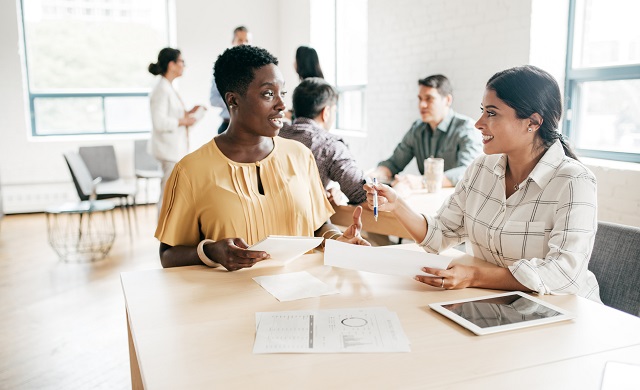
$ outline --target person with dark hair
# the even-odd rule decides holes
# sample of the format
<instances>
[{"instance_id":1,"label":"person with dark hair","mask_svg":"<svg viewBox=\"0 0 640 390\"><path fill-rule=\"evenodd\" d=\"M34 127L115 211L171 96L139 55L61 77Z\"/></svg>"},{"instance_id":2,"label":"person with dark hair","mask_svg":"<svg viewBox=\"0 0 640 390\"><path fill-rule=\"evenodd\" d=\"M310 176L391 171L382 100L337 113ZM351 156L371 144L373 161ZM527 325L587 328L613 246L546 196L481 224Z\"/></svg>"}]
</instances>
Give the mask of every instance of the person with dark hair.
<instances>
[{"instance_id":1,"label":"person with dark hair","mask_svg":"<svg viewBox=\"0 0 640 390\"><path fill-rule=\"evenodd\" d=\"M384 185L376 185L380 210L390 210L427 252L436 253L466 241L467 253L500 267L478 267L454 264L446 270L424 268L431 276L416 276L416 280L438 288L453 289L473 287L534 292L541 294L574 294L600 302L598 282L588 266L597 227L597 200L595 175L579 162L557 129L562 113L561 96L558 84L550 74L534 66L521 66L496 73L487 83L481 107L482 115L475 125L482 135L485 155L477 158L467 170L451 196L434 216L424 216L412 211L393 189ZM365 184L369 207L372 203L373 187Z\"/></svg>"},{"instance_id":2,"label":"person with dark hair","mask_svg":"<svg viewBox=\"0 0 640 390\"><path fill-rule=\"evenodd\" d=\"M165 48L159 52L157 62L149 65L148 69L151 74L162 76L150 94L150 109L153 129L149 146L151 154L161 163L163 174L162 178L159 205L161 202L165 184L175 165L182 157L188 153L189 145L188 133L189 127L195 124L197 120L193 115L201 106L195 106L190 111L185 110L182 100L171 83L183 74L185 64L179 49Z\"/></svg>"},{"instance_id":3,"label":"person with dark hair","mask_svg":"<svg viewBox=\"0 0 640 390\"><path fill-rule=\"evenodd\" d=\"M406 190L419 188L423 188L423 181L421 176L411 175L398 175L415 156L420 175L424 175L424 160L429 157L444 158L444 170L443 187L455 186L462 176L467 166L480 154L481 146L481 140L474 128L472 119L452 111L453 93L450 81L444 75L433 75L418 81L419 88L418 99L421 119L415 121L400 143L396 147L391 157L379 163L377 168L369 174L373 177L377 177L381 182L390 183L395 187Z\"/></svg>"},{"instance_id":4,"label":"person with dark hair","mask_svg":"<svg viewBox=\"0 0 640 390\"><path fill-rule=\"evenodd\" d=\"M221 118L221 123L217 131L218 135L226 130L229 124L230 118L228 109L224 100L220 94L214 80L212 83L210 94L210 102L211 106L221 108L220 116ZM247 27L243 26L239 26L234 29L232 41L231 40L232 47L249 44L252 40L252 36Z\"/></svg>"},{"instance_id":5,"label":"person with dark hair","mask_svg":"<svg viewBox=\"0 0 640 390\"><path fill-rule=\"evenodd\" d=\"M357 166L356 162L343 139L328 132L335 124L338 96L337 90L321 78L311 77L303 80L296 88L293 93L293 106L296 117L292 125L285 123L279 135L282 137L297 140L309 148L313 154L318 167L322 184L329 191L330 197L339 204L339 191L329 186L332 181L338 183L342 192L348 199L348 203L355 204L363 203L366 199L366 194L362 187L365 181L363 171Z\"/></svg>"},{"instance_id":6,"label":"person with dark hair","mask_svg":"<svg viewBox=\"0 0 640 390\"><path fill-rule=\"evenodd\" d=\"M301 81L309 77L313 77L324 78L318 55L315 49L307 46L299 46L296 51L294 67Z\"/></svg>"},{"instance_id":7,"label":"person with dark hair","mask_svg":"<svg viewBox=\"0 0 640 390\"><path fill-rule=\"evenodd\" d=\"M331 224L329 218L334 212L325 195L314 158L308 148L298 142L278 137L284 115L284 81L276 58L264 49L247 45L242 45L228 49L219 56L214 66L214 80L229 109L231 121L227 130L181 160L176 166L169 180L155 236L160 240L160 257L163 267L193 265L222 266L231 271L251 267L257 262L268 258L267 252L250 250L249 247L270 235L314 236L362 245L369 243L360 237L362 208L358 206L353 215L353 224L343 233Z\"/></svg>"}]
</instances>

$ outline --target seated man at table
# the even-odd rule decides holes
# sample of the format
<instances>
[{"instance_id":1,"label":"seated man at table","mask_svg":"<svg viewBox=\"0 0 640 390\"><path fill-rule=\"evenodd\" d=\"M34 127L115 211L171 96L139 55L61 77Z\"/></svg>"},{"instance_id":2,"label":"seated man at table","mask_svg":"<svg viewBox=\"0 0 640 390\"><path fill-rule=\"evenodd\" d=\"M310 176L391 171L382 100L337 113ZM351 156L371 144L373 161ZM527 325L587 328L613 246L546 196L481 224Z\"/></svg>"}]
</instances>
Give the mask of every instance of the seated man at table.
<instances>
[{"instance_id":1,"label":"seated man at table","mask_svg":"<svg viewBox=\"0 0 640 390\"><path fill-rule=\"evenodd\" d=\"M366 193L363 189L364 180L364 172L360 169L343 139L328 132L335 125L338 95L337 91L322 78L311 77L304 80L297 86L293 93L293 107L296 118L292 125L284 124L278 136L299 141L310 149L315 159L323 186L328 189L332 181L337 182L340 186L340 190L347 196L349 204L359 204L366 201ZM332 192L333 199L338 205L337 192Z\"/></svg>"},{"instance_id":2,"label":"seated man at table","mask_svg":"<svg viewBox=\"0 0 640 390\"><path fill-rule=\"evenodd\" d=\"M424 175L424 160L429 157L444 158L444 172L443 187L455 186L463 175L468 165L480 154L482 146L480 134L474 127L474 121L470 118L459 114L450 109L453 100L451 83L444 75L433 75L418 81L419 87L418 99L421 119L415 121L400 143L396 147L391 157L379 163L377 168L372 171L371 176L376 177L382 182L407 189L423 188L422 176L412 175L398 175L415 156L420 174Z\"/></svg>"}]
</instances>

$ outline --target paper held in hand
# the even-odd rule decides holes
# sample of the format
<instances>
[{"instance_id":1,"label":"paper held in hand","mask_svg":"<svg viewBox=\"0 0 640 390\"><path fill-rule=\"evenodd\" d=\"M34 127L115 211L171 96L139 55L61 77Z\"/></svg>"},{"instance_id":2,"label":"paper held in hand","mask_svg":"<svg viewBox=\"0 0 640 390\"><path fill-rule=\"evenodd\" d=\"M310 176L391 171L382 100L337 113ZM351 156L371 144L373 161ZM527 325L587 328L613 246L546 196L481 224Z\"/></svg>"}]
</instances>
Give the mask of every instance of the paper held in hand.
<instances>
[{"instance_id":1,"label":"paper held in hand","mask_svg":"<svg viewBox=\"0 0 640 390\"><path fill-rule=\"evenodd\" d=\"M324 264L338 267L383 274L406 276L430 275L422 271L423 267L446 269L453 258L417 251L384 247L371 247L348 244L328 239L325 244Z\"/></svg>"},{"instance_id":2,"label":"paper held in hand","mask_svg":"<svg viewBox=\"0 0 640 390\"><path fill-rule=\"evenodd\" d=\"M206 108L204 106L200 106L195 112L191 114L191 118L192 117L196 119L196 121L200 121L204 116L206 112Z\"/></svg>"},{"instance_id":3,"label":"paper held in hand","mask_svg":"<svg viewBox=\"0 0 640 390\"><path fill-rule=\"evenodd\" d=\"M315 248L321 244L323 239L322 237L307 237L271 235L250 247L248 248L251 250L267 252L271 257L271 259L287 264L298 257Z\"/></svg>"}]
</instances>

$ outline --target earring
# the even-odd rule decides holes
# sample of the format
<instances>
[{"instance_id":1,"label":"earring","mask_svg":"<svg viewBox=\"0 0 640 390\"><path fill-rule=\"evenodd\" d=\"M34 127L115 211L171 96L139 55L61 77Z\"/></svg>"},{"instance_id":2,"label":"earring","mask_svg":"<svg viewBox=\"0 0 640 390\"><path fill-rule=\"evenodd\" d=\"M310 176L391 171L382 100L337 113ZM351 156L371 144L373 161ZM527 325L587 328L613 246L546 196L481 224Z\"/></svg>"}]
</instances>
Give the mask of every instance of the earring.
<instances>
[{"instance_id":1,"label":"earring","mask_svg":"<svg viewBox=\"0 0 640 390\"><path fill-rule=\"evenodd\" d=\"M532 128L528 128L528 132L532 132L534 130Z\"/></svg>"}]
</instances>

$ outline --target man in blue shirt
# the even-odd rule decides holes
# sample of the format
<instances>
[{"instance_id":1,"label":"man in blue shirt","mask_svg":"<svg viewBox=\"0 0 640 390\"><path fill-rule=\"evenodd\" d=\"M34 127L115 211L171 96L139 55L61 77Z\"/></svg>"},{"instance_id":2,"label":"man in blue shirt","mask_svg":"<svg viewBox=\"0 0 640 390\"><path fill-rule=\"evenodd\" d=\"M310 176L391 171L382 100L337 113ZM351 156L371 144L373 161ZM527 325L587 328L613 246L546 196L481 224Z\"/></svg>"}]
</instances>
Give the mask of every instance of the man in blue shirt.
<instances>
[{"instance_id":1,"label":"man in blue shirt","mask_svg":"<svg viewBox=\"0 0 640 390\"><path fill-rule=\"evenodd\" d=\"M218 134L220 134L226 130L229 124L230 116L223 98L220 94L214 80L212 83L210 95L210 102L211 106L221 108L220 116L222 120L222 122L218 129ZM237 46L246 44L250 44L251 34L245 26L239 26L234 31L232 42L232 46Z\"/></svg>"},{"instance_id":2,"label":"man in blue shirt","mask_svg":"<svg viewBox=\"0 0 640 390\"><path fill-rule=\"evenodd\" d=\"M444 158L444 172L443 187L455 186L462 177L468 165L481 153L482 147L480 132L474 128L475 121L467 117L454 112L451 108L453 99L451 83L444 75L433 75L418 81L419 87L419 108L421 118L414 123L398 145L390 158L379 163L377 168L371 172L371 177L376 177L383 182L391 183L395 186L413 189L422 188L423 184L422 177L414 175L398 175L415 156L419 172L424 175L424 160L429 157Z\"/></svg>"}]
</instances>

